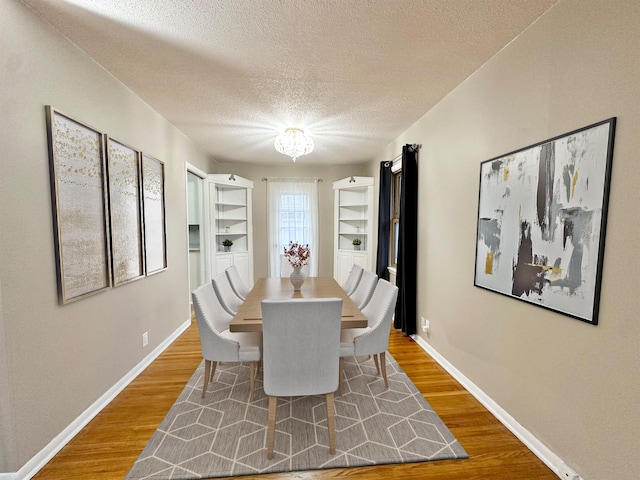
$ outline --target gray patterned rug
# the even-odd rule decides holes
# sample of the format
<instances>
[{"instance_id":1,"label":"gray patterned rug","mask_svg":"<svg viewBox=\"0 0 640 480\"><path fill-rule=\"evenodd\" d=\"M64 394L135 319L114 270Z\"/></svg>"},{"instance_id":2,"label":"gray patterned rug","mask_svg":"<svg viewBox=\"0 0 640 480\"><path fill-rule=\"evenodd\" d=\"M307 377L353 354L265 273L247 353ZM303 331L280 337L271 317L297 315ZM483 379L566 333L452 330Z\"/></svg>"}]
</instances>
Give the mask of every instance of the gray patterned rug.
<instances>
[{"instance_id":1,"label":"gray patterned rug","mask_svg":"<svg viewBox=\"0 0 640 480\"><path fill-rule=\"evenodd\" d=\"M343 384L343 396L336 396L336 455L329 455L324 396L280 398L278 404L274 459L266 460L266 429L268 413L267 399L262 389L261 375L257 375L255 401L249 404L249 377L248 364L219 364L205 399L200 399L205 363L200 365L175 403L127 475L125 480L158 479L192 479L291 471L397 463L418 462L469 457L465 451L392 357L387 353L389 389L385 389L382 377L377 374L373 360L366 357L345 359L345 374L347 379Z\"/></svg>"}]
</instances>

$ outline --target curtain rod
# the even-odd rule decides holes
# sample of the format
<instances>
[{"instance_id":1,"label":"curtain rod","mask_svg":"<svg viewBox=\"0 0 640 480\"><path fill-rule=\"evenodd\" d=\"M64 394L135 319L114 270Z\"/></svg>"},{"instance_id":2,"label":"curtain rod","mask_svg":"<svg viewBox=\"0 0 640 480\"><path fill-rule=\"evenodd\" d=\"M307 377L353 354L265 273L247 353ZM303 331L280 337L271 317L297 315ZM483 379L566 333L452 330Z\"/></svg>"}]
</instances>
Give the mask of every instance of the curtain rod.
<instances>
[{"instance_id":1,"label":"curtain rod","mask_svg":"<svg viewBox=\"0 0 640 480\"><path fill-rule=\"evenodd\" d=\"M388 167L389 165L390 164L399 158L403 157L402 156L402 153L389 160L385 161L385 167ZM411 144L410 146L414 151L420 149L422 146L422 144Z\"/></svg>"},{"instance_id":2,"label":"curtain rod","mask_svg":"<svg viewBox=\"0 0 640 480\"><path fill-rule=\"evenodd\" d=\"M323 178L313 177L264 177L260 180L264 181L289 182L323 182Z\"/></svg>"}]
</instances>

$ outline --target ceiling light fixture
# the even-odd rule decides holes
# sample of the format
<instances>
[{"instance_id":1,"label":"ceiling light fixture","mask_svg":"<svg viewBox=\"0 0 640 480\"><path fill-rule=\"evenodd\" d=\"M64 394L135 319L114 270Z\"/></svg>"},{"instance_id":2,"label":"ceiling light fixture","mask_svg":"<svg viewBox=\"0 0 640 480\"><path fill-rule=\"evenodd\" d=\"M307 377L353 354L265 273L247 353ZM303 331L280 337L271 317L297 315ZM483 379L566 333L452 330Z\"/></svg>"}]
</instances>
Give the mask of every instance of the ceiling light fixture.
<instances>
[{"instance_id":1,"label":"ceiling light fixture","mask_svg":"<svg viewBox=\"0 0 640 480\"><path fill-rule=\"evenodd\" d=\"M314 143L311 137L307 135L301 130L297 128L287 128L284 132L277 137L274 143L275 148L278 152L292 157L294 163L298 157L311 153L314 148Z\"/></svg>"}]
</instances>

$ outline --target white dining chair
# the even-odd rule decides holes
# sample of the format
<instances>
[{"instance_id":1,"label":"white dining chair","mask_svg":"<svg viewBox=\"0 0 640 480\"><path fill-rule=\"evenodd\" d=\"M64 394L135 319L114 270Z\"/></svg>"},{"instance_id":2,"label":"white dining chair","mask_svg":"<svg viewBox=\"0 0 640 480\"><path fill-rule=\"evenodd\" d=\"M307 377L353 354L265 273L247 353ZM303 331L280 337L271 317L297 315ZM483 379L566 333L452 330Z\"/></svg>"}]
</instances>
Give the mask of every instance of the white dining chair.
<instances>
[{"instance_id":1,"label":"white dining chair","mask_svg":"<svg viewBox=\"0 0 640 480\"><path fill-rule=\"evenodd\" d=\"M240 297L244 302L250 290L242 280L236 266L233 265L224 270L227 276L232 288L238 297Z\"/></svg>"},{"instance_id":2,"label":"white dining chair","mask_svg":"<svg viewBox=\"0 0 640 480\"><path fill-rule=\"evenodd\" d=\"M234 317L237 312L238 308L242 305L243 301L235 292L225 272L221 272L212 278L212 285L217 296L224 309Z\"/></svg>"},{"instance_id":3,"label":"white dining chair","mask_svg":"<svg viewBox=\"0 0 640 480\"><path fill-rule=\"evenodd\" d=\"M369 325L365 328L343 329L341 333L340 344L340 375L338 393L342 395L342 385L344 366L344 357L373 356L378 374L382 371L385 387L388 388L388 381L386 371L386 353L388 346L391 324L395 309L398 293L398 287L383 279L379 279L371 299L361 312L368 318Z\"/></svg>"},{"instance_id":4,"label":"white dining chair","mask_svg":"<svg viewBox=\"0 0 640 480\"><path fill-rule=\"evenodd\" d=\"M376 274L368 270L363 270L360 280L354 290L349 296L356 305L359 310L361 310L366 306L370 299L376 286L378 278Z\"/></svg>"},{"instance_id":5,"label":"white dining chair","mask_svg":"<svg viewBox=\"0 0 640 480\"><path fill-rule=\"evenodd\" d=\"M341 286L348 296L353 293L361 279L364 268L360 265L354 263L348 277L343 285Z\"/></svg>"},{"instance_id":6,"label":"white dining chair","mask_svg":"<svg viewBox=\"0 0 640 480\"><path fill-rule=\"evenodd\" d=\"M232 317L222 306L211 284L207 283L199 287L192 292L192 297L201 344L202 354L205 360L205 372L201 398L204 398L209 382L213 380L217 362L250 362L250 402L254 397L254 388L256 367L261 358L261 334L257 332L229 332L228 327Z\"/></svg>"},{"instance_id":7,"label":"white dining chair","mask_svg":"<svg viewBox=\"0 0 640 480\"><path fill-rule=\"evenodd\" d=\"M267 458L272 460L275 440L275 425L278 396L300 396L325 394L330 453L335 455L335 419L334 394L338 385L341 318L343 301L339 298L262 300L263 331L263 386L268 402Z\"/></svg>"}]
</instances>

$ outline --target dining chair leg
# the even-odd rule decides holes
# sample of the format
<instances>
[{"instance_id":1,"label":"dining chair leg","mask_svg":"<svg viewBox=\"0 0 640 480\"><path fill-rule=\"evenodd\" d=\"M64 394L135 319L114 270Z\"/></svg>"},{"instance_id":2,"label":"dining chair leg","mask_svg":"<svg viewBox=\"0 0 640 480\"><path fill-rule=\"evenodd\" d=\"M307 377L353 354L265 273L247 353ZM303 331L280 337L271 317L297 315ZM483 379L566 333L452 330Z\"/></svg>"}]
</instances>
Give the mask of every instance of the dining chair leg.
<instances>
[{"instance_id":1,"label":"dining chair leg","mask_svg":"<svg viewBox=\"0 0 640 480\"><path fill-rule=\"evenodd\" d=\"M219 362L213 361L212 362L212 367L209 379L210 382L213 382L214 375L215 373L216 367Z\"/></svg>"},{"instance_id":2,"label":"dining chair leg","mask_svg":"<svg viewBox=\"0 0 640 480\"><path fill-rule=\"evenodd\" d=\"M381 365L382 375L384 379L385 386L387 389L389 388L386 370L386 360L385 356L386 352L382 352L378 355L380 355L380 361Z\"/></svg>"},{"instance_id":3,"label":"dining chair leg","mask_svg":"<svg viewBox=\"0 0 640 480\"><path fill-rule=\"evenodd\" d=\"M373 356L376 368L378 374L380 374L380 370L378 356L379 355L375 354Z\"/></svg>"},{"instance_id":4,"label":"dining chair leg","mask_svg":"<svg viewBox=\"0 0 640 480\"><path fill-rule=\"evenodd\" d=\"M326 394L327 421L328 428L329 440L330 454L334 455L336 451L335 428L335 417L334 394L331 392Z\"/></svg>"},{"instance_id":5,"label":"dining chair leg","mask_svg":"<svg viewBox=\"0 0 640 480\"><path fill-rule=\"evenodd\" d=\"M254 398L254 390L255 378L256 362L250 362L250 402L253 402Z\"/></svg>"},{"instance_id":6,"label":"dining chair leg","mask_svg":"<svg viewBox=\"0 0 640 480\"><path fill-rule=\"evenodd\" d=\"M202 391L201 398L204 398L208 386L211 367L211 361L205 359L205 372L203 380L203 386Z\"/></svg>"},{"instance_id":7,"label":"dining chair leg","mask_svg":"<svg viewBox=\"0 0 640 480\"><path fill-rule=\"evenodd\" d=\"M276 406L277 408L277 397L273 396L268 396L268 420L267 443L267 459L270 460L273 458L273 453L275 434Z\"/></svg>"},{"instance_id":8,"label":"dining chair leg","mask_svg":"<svg viewBox=\"0 0 640 480\"><path fill-rule=\"evenodd\" d=\"M342 397L342 387L344 372L344 358L340 356L339 363L339 376L338 395Z\"/></svg>"}]
</instances>

